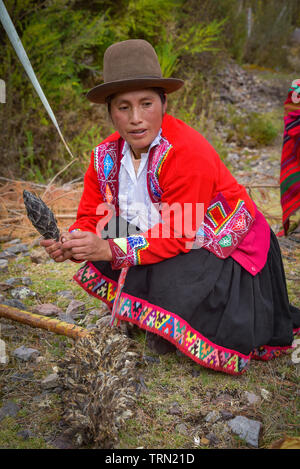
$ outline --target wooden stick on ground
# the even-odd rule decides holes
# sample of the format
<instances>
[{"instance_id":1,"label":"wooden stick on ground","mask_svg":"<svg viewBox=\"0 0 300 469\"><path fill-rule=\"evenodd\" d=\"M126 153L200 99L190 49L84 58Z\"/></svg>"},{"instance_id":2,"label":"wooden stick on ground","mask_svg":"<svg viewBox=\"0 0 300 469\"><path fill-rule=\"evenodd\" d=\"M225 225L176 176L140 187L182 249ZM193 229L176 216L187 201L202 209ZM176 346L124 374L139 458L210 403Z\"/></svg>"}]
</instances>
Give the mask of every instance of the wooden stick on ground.
<instances>
[{"instance_id":1,"label":"wooden stick on ground","mask_svg":"<svg viewBox=\"0 0 300 469\"><path fill-rule=\"evenodd\" d=\"M79 326L75 325L53 318L46 317L42 315L37 314L26 311L13 307L1 304L0 305L0 317L2 317L35 327L48 330L49 331L75 339L88 336L91 332Z\"/></svg>"}]
</instances>

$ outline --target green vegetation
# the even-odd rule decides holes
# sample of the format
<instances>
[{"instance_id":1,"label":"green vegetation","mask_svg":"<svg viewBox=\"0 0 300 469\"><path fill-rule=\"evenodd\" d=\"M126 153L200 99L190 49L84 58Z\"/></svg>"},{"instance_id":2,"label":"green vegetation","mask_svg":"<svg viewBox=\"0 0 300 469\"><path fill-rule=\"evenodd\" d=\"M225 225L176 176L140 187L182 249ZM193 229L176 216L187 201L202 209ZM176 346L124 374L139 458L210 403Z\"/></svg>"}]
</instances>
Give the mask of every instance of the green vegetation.
<instances>
[{"instance_id":1,"label":"green vegetation","mask_svg":"<svg viewBox=\"0 0 300 469\"><path fill-rule=\"evenodd\" d=\"M254 146L264 146L272 144L278 135L279 135L280 125L282 118L274 113L267 113L249 112L246 117L237 112L233 105L229 105L227 109L227 113L220 113L218 120L225 124L231 125L227 135L227 141L235 140L237 142L242 146L245 141L246 141Z\"/></svg>"},{"instance_id":2,"label":"green vegetation","mask_svg":"<svg viewBox=\"0 0 300 469\"><path fill-rule=\"evenodd\" d=\"M25 439L18 433L22 430L20 424L16 423L15 419L7 416L0 424L0 442L1 448L6 449L49 449L49 447L42 438L31 437L27 439Z\"/></svg>"},{"instance_id":3,"label":"green vegetation","mask_svg":"<svg viewBox=\"0 0 300 469\"><path fill-rule=\"evenodd\" d=\"M114 42L131 38L143 38L150 41L157 50L164 76L177 76L186 80L186 90L179 93L176 99L171 101L173 112L184 117L190 125L205 119L203 127L213 127L214 116L209 113L209 106L215 73L229 57L243 63L253 63L275 68L286 69L286 45L291 30L300 24L300 4L295 0L289 0L283 4L280 0L255 1L251 0L93 0L86 2L79 0L48 0L38 3L33 0L6 0L5 3L45 94L51 105L69 145L78 160L61 176L69 179L83 174L92 148L112 130L105 109L89 105L85 97L86 91L102 81L102 60L105 49ZM4 30L0 27L0 76L6 83L6 103L0 107L0 123L2 131L2 146L5 150L2 156L3 174L44 183L51 178L68 163L69 157L58 135L16 56ZM253 121L253 125L243 129L260 142L270 141L274 133L271 125L264 125L263 136L257 134L257 122ZM221 154L226 153L219 144Z\"/></svg>"}]
</instances>

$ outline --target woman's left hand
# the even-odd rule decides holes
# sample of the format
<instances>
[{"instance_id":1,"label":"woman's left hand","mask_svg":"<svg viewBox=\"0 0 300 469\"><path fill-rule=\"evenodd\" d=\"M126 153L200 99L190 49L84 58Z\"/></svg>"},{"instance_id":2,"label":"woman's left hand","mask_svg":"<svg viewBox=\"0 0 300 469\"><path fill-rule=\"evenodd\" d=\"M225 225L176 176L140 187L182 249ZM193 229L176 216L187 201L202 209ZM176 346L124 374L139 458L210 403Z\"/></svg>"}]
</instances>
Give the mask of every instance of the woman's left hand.
<instances>
[{"instance_id":1,"label":"woman's left hand","mask_svg":"<svg viewBox=\"0 0 300 469\"><path fill-rule=\"evenodd\" d=\"M72 256L75 260L100 261L112 261L112 256L110 248L108 241L102 239L94 233L83 231L75 231L68 234L67 240L63 242L62 247L63 250L69 250L72 252Z\"/></svg>"}]
</instances>

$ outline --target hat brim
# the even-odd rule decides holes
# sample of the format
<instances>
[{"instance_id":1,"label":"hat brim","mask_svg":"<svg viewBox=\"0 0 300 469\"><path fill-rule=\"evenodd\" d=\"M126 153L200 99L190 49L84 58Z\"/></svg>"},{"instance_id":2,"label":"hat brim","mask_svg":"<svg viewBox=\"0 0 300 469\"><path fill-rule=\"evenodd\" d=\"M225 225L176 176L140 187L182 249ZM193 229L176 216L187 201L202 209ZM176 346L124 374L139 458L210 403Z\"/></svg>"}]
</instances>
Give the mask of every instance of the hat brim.
<instances>
[{"instance_id":1,"label":"hat brim","mask_svg":"<svg viewBox=\"0 0 300 469\"><path fill-rule=\"evenodd\" d=\"M171 78L151 78L146 77L144 78L132 79L116 81L105 83L97 86L93 88L88 92L86 96L91 102L99 104L103 104L108 96L118 93L142 89L146 88L159 87L164 89L167 94L175 91L182 87L185 81L179 79Z\"/></svg>"}]
</instances>

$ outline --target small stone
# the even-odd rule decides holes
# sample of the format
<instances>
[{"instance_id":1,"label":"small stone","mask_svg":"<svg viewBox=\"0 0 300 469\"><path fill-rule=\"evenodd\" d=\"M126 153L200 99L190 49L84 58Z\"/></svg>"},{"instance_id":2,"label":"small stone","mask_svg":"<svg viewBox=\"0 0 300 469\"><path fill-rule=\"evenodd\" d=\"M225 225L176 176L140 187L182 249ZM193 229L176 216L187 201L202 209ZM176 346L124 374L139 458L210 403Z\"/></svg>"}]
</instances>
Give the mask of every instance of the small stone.
<instances>
[{"instance_id":1,"label":"small stone","mask_svg":"<svg viewBox=\"0 0 300 469\"><path fill-rule=\"evenodd\" d=\"M58 316L60 320L71 324L76 324L76 323L73 318L69 315L65 313L60 313Z\"/></svg>"},{"instance_id":2,"label":"small stone","mask_svg":"<svg viewBox=\"0 0 300 469\"><path fill-rule=\"evenodd\" d=\"M12 332L16 330L15 326L11 324L7 324L3 323L0 322L0 334L3 334Z\"/></svg>"},{"instance_id":3,"label":"small stone","mask_svg":"<svg viewBox=\"0 0 300 469\"><path fill-rule=\"evenodd\" d=\"M21 278L19 277L11 277L13 278L6 279L5 284L8 286L15 286L21 283Z\"/></svg>"},{"instance_id":4,"label":"small stone","mask_svg":"<svg viewBox=\"0 0 300 469\"><path fill-rule=\"evenodd\" d=\"M8 270L8 260L6 259L0 259L0 273L3 272L7 272Z\"/></svg>"},{"instance_id":5,"label":"small stone","mask_svg":"<svg viewBox=\"0 0 300 469\"><path fill-rule=\"evenodd\" d=\"M86 329L88 330L92 330L97 328L96 324L95 324L89 323L91 324L87 324Z\"/></svg>"},{"instance_id":6,"label":"small stone","mask_svg":"<svg viewBox=\"0 0 300 469\"><path fill-rule=\"evenodd\" d=\"M4 418L9 417L16 417L17 413L19 412L20 408L15 402L11 401L8 401L1 407L0 412L0 423Z\"/></svg>"},{"instance_id":7,"label":"small stone","mask_svg":"<svg viewBox=\"0 0 300 469\"><path fill-rule=\"evenodd\" d=\"M0 282L0 291L7 291L12 288L12 287L8 285L4 282Z\"/></svg>"},{"instance_id":8,"label":"small stone","mask_svg":"<svg viewBox=\"0 0 300 469\"><path fill-rule=\"evenodd\" d=\"M6 247L6 251L13 254L26 253L28 252L28 245L20 243L13 245L7 248Z\"/></svg>"},{"instance_id":9,"label":"small stone","mask_svg":"<svg viewBox=\"0 0 300 469\"><path fill-rule=\"evenodd\" d=\"M27 439L34 437L34 434L29 430L25 429L20 431L16 435L24 440L28 440Z\"/></svg>"},{"instance_id":10,"label":"small stone","mask_svg":"<svg viewBox=\"0 0 300 469\"><path fill-rule=\"evenodd\" d=\"M197 377L200 376L201 372L199 369L195 368L193 368L191 372L191 373L193 377Z\"/></svg>"},{"instance_id":11,"label":"small stone","mask_svg":"<svg viewBox=\"0 0 300 469\"><path fill-rule=\"evenodd\" d=\"M75 318L82 313L85 309L85 303L81 301L75 300L71 300L71 301L68 306L66 312L66 314L72 316L70 317Z\"/></svg>"},{"instance_id":12,"label":"small stone","mask_svg":"<svg viewBox=\"0 0 300 469\"><path fill-rule=\"evenodd\" d=\"M12 240L8 242L6 243L10 245L20 244L21 242L21 240L17 238Z\"/></svg>"},{"instance_id":13,"label":"small stone","mask_svg":"<svg viewBox=\"0 0 300 469\"><path fill-rule=\"evenodd\" d=\"M230 403L232 402L233 398L230 394L226 393L221 393L216 397L215 402Z\"/></svg>"},{"instance_id":14,"label":"small stone","mask_svg":"<svg viewBox=\"0 0 300 469\"><path fill-rule=\"evenodd\" d=\"M32 285L32 280L29 278L31 277L14 277L7 279L5 282L6 285L10 286L14 286L22 284L23 285L27 286Z\"/></svg>"},{"instance_id":15,"label":"small stone","mask_svg":"<svg viewBox=\"0 0 300 469\"><path fill-rule=\"evenodd\" d=\"M25 286L21 286L23 287L17 287L10 291L11 295L13 298L22 300L28 298L37 296L36 295L36 293L31 290L27 287Z\"/></svg>"},{"instance_id":16,"label":"small stone","mask_svg":"<svg viewBox=\"0 0 300 469\"><path fill-rule=\"evenodd\" d=\"M158 357L154 357L146 355L145 354L142 358L144 362L149 363L160 363L160 359ZM97 323L98 325L98 322Z\"/></svg>"},{"instance_id":17,"label":"small stone","mask_svg":"<svg viewBox=\"0 0 300 469\"><path fill-rule=\"evenodd\" d=\"M14 350L13 354L15 357L24 361L29 361L35 358L39 355L39 351L35 349L26 347L24 345Z\"/></svg>"},{"instance_id":18,"label":"small stone","mask_svg":"<svg viewBox=\"0 0 300 469\"><path fill-rule=\"evenodd\" d=\"M71 299L71 300L74 299L74 295L72 291L73 290L62 290L64 291L60 291L56 293L58 296L62 296L66 298Z\"/></svg>"},{"instance_id":19,"label":"small stone","mask_svg":"<svg viewBox=\"0 0 300 469\"><path fill-rule=\"evenodd\" d=\"M109 325L111 321L111 317L109 316L105 316L103 317L98 320L97 319L96 326L104 327Z\"/></svg>"},{"instance_id":20,"label":"small stone","mask_svg":"<svg viewBox=\"0 0 300 469\"><path fill-rule=\"evenodd\" d=\"M27 306L25 306L22 302L17 299L7 299L2 302L2 303L8 306L14 307L19 309L27 311L28 310Z\"/></svg>"},{"instance_id":21,"label":"small stone","mask_svg":"<svg viewBox=\"0 0 300 469\"><path fill-rule=\"evenodd\" d=\"M183 423L176 425L175 429L176 429L177 432L185 435L189 432L188 431L187 426Z\"/></svg>"},{"instance_id":22,"label":"small stone","mask_svg":"<svg viewBox=\"0 0 300 469\"><path fill-rule=\"evenodd\" d=\"M0 341L0 365L7 365L9 361L9 357L6 353L5 344L3 341ZM0 331L1 333L1 328Z\"/></svg>"},{"instance_id":23,"label":"small stone","mask_svg":"<svg viewBox=\"0 0 300 469\"><path fill-rule=\"evenodd\" d=\"M41 304L35 307L33 311L35 313L40 314L46 316L57 316L62 313L63 313L62 309L53 304L49 303L44 303L46 304Z\"/></svg>"},{"instance_id":24,"label":"small stone","mask_svg":"<svg viewBox=\"0 0 300 469\"><path fill-rule=\"evenodd\" d=\"M8 251L9 250L5 250L0 252L0 259L2 260L6 260L11 258L15 258L17 256L13 253Z\"/></svg>"},{"instance_id":25,"label":"small stone","mask_svg":"<svg viewBox=\"0 0 300 469\"><path fill-rule=\"evenodd\" d=\"M218 444L219 442L219 440L216 435L212 432L211 432L205 437L209 440L209 444L212 446L214 446Z\"/></svg>"},{"instance_id":26,"label":"small stone","mask_svg":"<svg viewBox=\"0 0 300 469\"><path fill-rule=\"evenodd\" d=\"M246 399L250 405L256 404L260 402L260 397L255 394L251 392L245 391L245 393L244 394Z\"/></svg>"},{"instance_id":27,"label":"small stone","mask_svg":"<svg viewBox=\"0 0 300 469\"><path fill-rule=\"evenodd\" d=\"M21 280L22 284L28 286L33 284L33 283L30 277L21 277Z\"/></svg>"},{"instance_id":28,"label":"small stone","mask_svg":"<svg viewBox=\"0 0 300 469\"><path fill-rule=\"evenodd\" d=\"M182 411L178 403L176 402L175 402L171 404L171 407L168 413L171 415L182 415Z\"/></svg>"},{"instance_id":29,"label":"small stone","mask_svg":"<svg viewBox=\"0 0 300 469\"><path fill-rule=\"evenodd\" d=\"M254 420L249 419L243 416L237 416L228 422L228 425L233 432L233 433L237 434L240 438L245 440L248 444L254 447L258 447L259 435L262 426L261 422Z\"/></svg>"},{"instance_id":30,"label":"small stone","mask_svg":"<svg viewBox=\"0 0 300 469\"><path fill-rule=\"evenodd\" d=\"M22 373L15 373L9 377L13 381L17 381L17 382L21 380L30 381L32 380L34 375L32 371L28 372Z\"/></svg>"},{"instance_id":31,"label":"small stone","mask_svg":"<svg viewBox=\"0 0 300 469\"><path fill-rule=\"evenodd\" d=\"M220 410L220 413L222 420L229 420L233 418L235 416L232 413L226 410Z\"/></svg>"},{"instance_id":32,"label":"small stone","mask_svg":"<svg viewBox=\"0 0 300 469\"><path fill-rule=\"evenodd\" d=\"M90 311L89 314L90 316L101 317L101 310L99 309L94 309Z\"/></svg>"},{"instance_id":33,"label":"small stone","mask_svg":"<svg viewBox=\"0 0 300 469\"><path fill-rule=\"evenodd\" d=\"M59 383L58 380L58 374L56 373L54 373L49 375L43 380L42 380L41 384L44 389L51 389L57 387Z\"/></svg>"},{"instance_id":34,"label":"small stone","mask_svg":"<svg viewBox=\"0 0 300 469\"><path fill-rule=\"evenodd\" d=\"M206 415L205 420L205 421L209 423L213 423L217 422L220 418L220 414L216 411L214 410L212 411Z\"/></svg>"}]
</instances>

